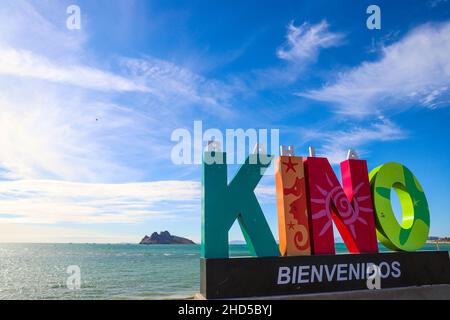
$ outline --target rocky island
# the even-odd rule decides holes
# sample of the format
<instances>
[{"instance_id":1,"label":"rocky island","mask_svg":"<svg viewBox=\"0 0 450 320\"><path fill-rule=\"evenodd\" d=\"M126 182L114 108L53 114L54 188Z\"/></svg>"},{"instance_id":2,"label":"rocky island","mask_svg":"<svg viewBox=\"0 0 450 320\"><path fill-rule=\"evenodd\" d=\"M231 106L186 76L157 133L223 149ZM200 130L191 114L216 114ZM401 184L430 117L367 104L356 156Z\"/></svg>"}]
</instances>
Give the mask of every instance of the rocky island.
<instances>
[{"instance_id":1,"label":"rocky island","mask_svg":"<svg viewBox=\"0 0 450 320\"><path fill-rule=\"evenodd\" d=\"M164 231L159 234L155 231L150 237L146 235L141 241L140 244L146 245L167 244L173 244L184 245L195 244L194 242L188 239L172 235L167 231Z\"/></svg>"}]
</instances>

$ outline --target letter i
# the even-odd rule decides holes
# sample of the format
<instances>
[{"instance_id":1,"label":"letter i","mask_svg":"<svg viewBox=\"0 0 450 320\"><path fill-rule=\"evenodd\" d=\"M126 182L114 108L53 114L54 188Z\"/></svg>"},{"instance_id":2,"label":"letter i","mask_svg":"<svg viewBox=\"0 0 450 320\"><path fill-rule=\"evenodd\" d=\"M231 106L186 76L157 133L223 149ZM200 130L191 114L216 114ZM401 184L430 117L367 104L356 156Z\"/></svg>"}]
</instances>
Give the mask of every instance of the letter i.
<instances>
[{"instance_id":1,"label":"letter i","mask_svg":"<svg viewBox=\"0 0 450 320\"><path fill-rule=\"evenodd\" d=\"M306 192L304 169L302 157L290 156L282 156L275 161L277 204L279 232L279 242L281 255L286 256L291 256L310 255L311 253Z\"/></svg>"}]
</instances>

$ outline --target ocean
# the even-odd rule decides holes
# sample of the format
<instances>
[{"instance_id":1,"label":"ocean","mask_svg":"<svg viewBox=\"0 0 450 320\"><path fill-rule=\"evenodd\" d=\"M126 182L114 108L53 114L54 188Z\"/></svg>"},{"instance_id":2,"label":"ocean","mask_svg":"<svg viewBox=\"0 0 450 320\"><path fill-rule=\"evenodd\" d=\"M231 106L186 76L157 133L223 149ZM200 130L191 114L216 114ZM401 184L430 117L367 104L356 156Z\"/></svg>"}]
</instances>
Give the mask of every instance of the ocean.
<instances>
[{"instance_id":1,"label":"ocean","mask_svg":"<svg viewBox=\"0 0 450 320\"><path fill-rule=\"evenodd\" d=\"M199 269L200 247L196 245L156 245L152 246L125 244L0 244L0 299L81 299L85 300L106 299L171 299L191 297L199 291ZM248 252L245 245L231 245L229 253L233 256L247 256ZM347 252L344 244L336 244L337 253ZM436 250L436 245L427 244L422 250ZM450 245L440 245L440 250L450 250ZM380 251L388 251L382 247Z\"/></svg>"}]
</instances>

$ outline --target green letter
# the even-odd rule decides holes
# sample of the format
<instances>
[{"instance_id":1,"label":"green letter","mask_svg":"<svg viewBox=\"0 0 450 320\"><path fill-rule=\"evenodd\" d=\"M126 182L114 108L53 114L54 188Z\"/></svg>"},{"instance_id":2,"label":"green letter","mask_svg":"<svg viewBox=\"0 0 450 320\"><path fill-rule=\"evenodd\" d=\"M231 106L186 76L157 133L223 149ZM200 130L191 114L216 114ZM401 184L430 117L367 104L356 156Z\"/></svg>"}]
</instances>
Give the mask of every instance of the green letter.
<instances>
[{"instance_id":1,"label":"green letter","mask_svg":"<svg viewBox=\"0 0 450 320\"><path fill-rule=\"evenodd\" d=\"M234 177L230 184L227 183L227 173L226 154L219 152L205 152L205 158L223 158L222 164L203 161L202 196L202 240L201 253L203 258L227 258L229 254L228 232L237 218L252 256L279 256L279 250L256 197L254 191L264 172L271 163L262 164L258 155L250 155ZM270 156L270 161L274 157Z\"/></svg>"},{"instance_id":2,"label":"green letter","mask_svg":"<svg viewBox=\"0 0 450 320\"><path fill-rule=\"evenodd\" d=\"M428 238L430 221L430 216L426 197L420 184L411 171L403 165L396 163L387 163L373 170L370 174L370 179L376 219L377 236L384 246L392 250L412 251L420 249L425 243ZM402 221L401 225L398 223L391 206L390 195L392 187L395 190L400 200L402 208Z\"/></svg>"}]
</instances>

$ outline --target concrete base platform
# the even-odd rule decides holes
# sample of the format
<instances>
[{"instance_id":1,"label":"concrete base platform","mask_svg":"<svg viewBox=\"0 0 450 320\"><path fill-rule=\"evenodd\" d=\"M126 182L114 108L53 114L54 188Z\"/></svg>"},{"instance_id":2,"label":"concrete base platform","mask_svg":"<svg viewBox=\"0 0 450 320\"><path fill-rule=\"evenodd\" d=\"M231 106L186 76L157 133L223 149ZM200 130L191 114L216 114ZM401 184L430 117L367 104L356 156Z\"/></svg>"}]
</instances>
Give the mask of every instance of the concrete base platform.
<instances>
[{"instance_id":1,"label":"concrete base platform","mask_svg":"<svg viewBox=\"0 0 450 320\"><path fill-rule=\"evenodd\" d=\"M448 251L419 251L415 252L392 252L357 254L322 255L285 257L250 257L211 259L200 258L200 293L208 299L222 299L238 297L268 297L283 296L290 299L294 296L299 296L302 300L310 297L317 299L386 299L420 299L431 295L430 299L440 298L440 294L434 294L434 287L443 284L450 285L450 263ZM378 265L382 274L381 285L382 290L378 292L368 291L366 278L368 273L363 271L370 264Z\"/></svg>"},{"instance_id":2,"label":"concrete base platform","mask_svg":"<svg viewBox=\"0 0 450 320\"><path fill-rule=\"evenodd\" d=\"M450 285L445 284L443 285L435 285L415 287L394 288L377 290L360 290L341 292L324 293L314 294L291 295L263 297L227 299L230 300L450 300ZM200 294L195 294L195 300L207 300Z\"/></svg>"}]
</instances>

